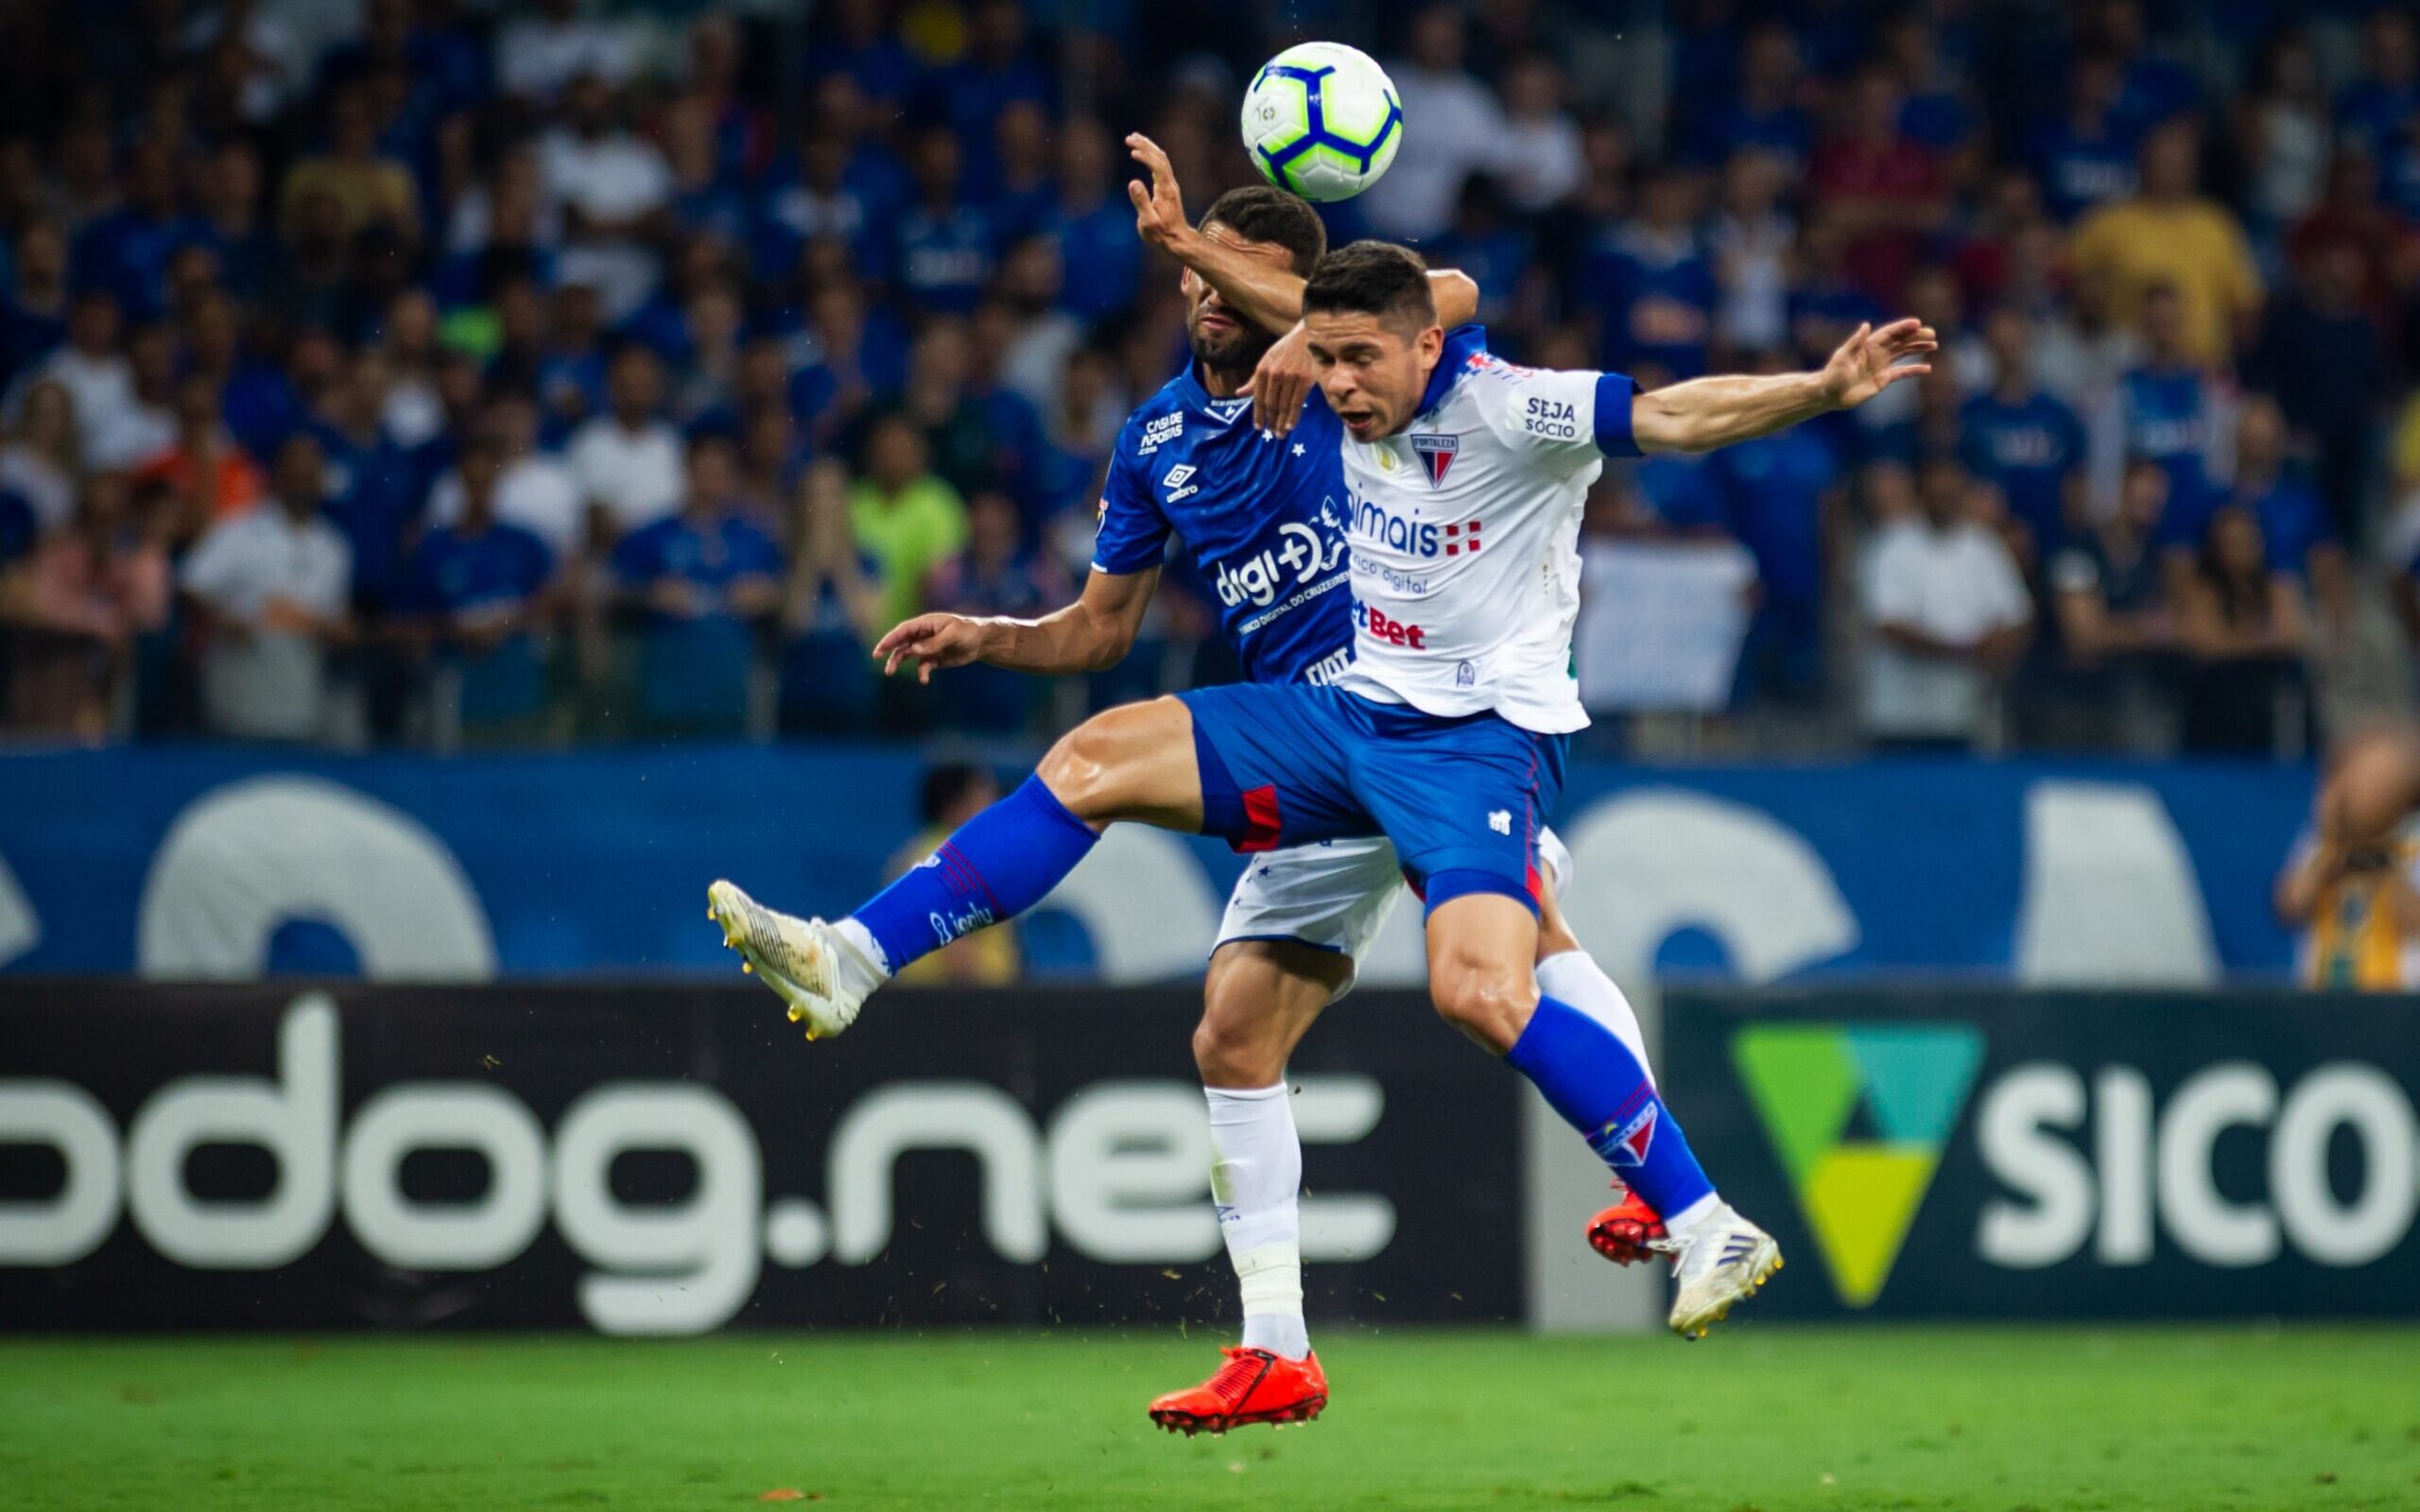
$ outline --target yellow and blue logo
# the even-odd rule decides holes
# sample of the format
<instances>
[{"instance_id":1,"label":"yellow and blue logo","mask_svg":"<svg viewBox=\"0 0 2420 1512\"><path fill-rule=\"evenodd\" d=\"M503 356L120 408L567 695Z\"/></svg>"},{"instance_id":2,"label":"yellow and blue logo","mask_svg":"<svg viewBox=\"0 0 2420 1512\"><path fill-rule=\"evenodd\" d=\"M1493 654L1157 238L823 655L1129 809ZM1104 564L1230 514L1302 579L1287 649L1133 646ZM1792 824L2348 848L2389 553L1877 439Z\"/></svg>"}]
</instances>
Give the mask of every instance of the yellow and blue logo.
<instances>
[{"instance_id":1,"label":"yellow and blue logo","mask_svg":"<svg viewBox=\"0 0 2420 1512\"><path fill-rule=\"evenodd\" d=\"M1884 1288L1974 1083L1984 1047L1983 1035L1970 1024L1768 1023L1738 1030L1732 1041L1733 1059L1779 1157L1841 1300L1851 1307L1869 1307Z\"/></svg>"}]
</instances>

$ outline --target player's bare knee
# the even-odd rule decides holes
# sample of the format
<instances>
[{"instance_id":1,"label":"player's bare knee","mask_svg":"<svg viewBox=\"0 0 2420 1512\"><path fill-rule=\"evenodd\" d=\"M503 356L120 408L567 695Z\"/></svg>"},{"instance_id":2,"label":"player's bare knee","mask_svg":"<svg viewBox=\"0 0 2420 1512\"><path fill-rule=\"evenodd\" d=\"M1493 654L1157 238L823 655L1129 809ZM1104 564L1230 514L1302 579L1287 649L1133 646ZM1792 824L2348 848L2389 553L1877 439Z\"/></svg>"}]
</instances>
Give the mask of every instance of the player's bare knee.
<instances>
[{"instance_id":1,"label":"player's bare knee","mask_svg":"<svg viewBox=\"0 0 2420 1512\"><path fill-rule=\"evenodd\" d=\"M1197 1069L1205 1086L1234 1089L1253 1089L1274 1085L1284 1074L1284 1048L1272 1035L1233 1014L1221 1015L1215 1007L1208 1011L1194 1031L1192 1043Z\"/></svg>"},{"instance_id":2,"label":"player's bare knee","mask_svg":"<svg viewBox=\"0 0 2420 1512\"><path fill-rule=\"evenodd\" d=\"M1536 988L1527 973L1475 968L1432 974L1432 999L1441 1018L1465 1035L1500 1055L1510 1049L1527 1024L1536 1004Z\"/></svg>"},{"instance_id":3,"label":"player's bare knee","mask_svg":"<svg viewBox=\"0 0 2420 1512\"><path fill-rule=\"evenodd\" d=\"M1246 1089L1270 1086L1282 1078L1289 1042L1283 1024L1270 1011L1252 974L1225 969L1224 955L1215 960L1205 985L1204 1013L1192 1037L1196 1064L1205 1086Z\"/></svg>"},{"instance_id":4,"label":"player's bare knee","mask_svg":"<svg viewBox=\"0 0 2420 1512\"><path fill-rule=\"evenodd\" d=\"M1115 753L1115 738L1096 718L1080 725L1058 739L1036 768L1036 775L1058 800L1079 817L1093 820L1105 816L1115 807L1118 795Z\"/></svg>"}]
</instances>

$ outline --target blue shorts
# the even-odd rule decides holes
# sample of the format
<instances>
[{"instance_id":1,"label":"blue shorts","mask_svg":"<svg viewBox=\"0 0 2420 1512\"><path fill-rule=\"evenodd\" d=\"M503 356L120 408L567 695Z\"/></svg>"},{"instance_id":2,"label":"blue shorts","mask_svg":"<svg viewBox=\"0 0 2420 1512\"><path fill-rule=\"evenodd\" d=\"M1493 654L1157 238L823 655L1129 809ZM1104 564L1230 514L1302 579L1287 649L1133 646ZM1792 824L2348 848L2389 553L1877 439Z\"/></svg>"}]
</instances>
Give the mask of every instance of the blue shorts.
<instances>
[{"instance_id":1,"label":"blue shorts","mask_svg":"<svg viewBox=\"0 0 2420 1512\"><path fill-rule=\"evenodd\" d=\"M1253 851L1380 833L1392 841L1405 874L1430 908L1467 893L1500 892L1534 905L1541 880L1536 866L1536 837L1563 785L1566 737L1530 732L1491 713L1446 719L1335 689L1303 684L1237 684L1180 694L1191 713L1203 798L1203 833L1225 838L1238 850Z\"/></svg>"}]
</instances>

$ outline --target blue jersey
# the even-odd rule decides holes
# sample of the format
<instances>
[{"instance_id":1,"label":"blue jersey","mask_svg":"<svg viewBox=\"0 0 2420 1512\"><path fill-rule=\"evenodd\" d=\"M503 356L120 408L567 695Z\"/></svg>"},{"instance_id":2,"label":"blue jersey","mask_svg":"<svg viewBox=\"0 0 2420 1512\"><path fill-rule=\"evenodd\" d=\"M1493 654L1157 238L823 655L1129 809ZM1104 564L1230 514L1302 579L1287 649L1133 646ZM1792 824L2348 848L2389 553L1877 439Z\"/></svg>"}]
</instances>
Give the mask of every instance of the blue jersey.
<instances>
[{"instance_id":1,"label":"blue jersey","mask_svg":"<svg viewBox=\"0 0 2420 1512\"><path fill-rule=\"evenodd\" d=\"M1961 408L1961 457L1969 472L1999 487L2011 514L2031 529L2041 558L2047 560L2063 543L2066 527L2066 487L2068 476L2084 464L2087 443L2080 422L2066 406L2046 393L2036 391L2012 404L1990 392L1969 399Z\"/></svg>"},{"instance_id":2,"label":"blue jersey","mask_svg":"<svg viewBox=\"0 0 2420 1512\"><path fill-rule=\"evenodd\" d=\"M1185 544L1219 600L1222 630L1251 681L1329 683L1350 662L1354 636L1349 612L1346 494L1340 458L1341 426L1315 389L1290 436L1272 438L1253 425L1249 398L1212 399L1189 369L1132 413L1118 436L1107 472L1093 565L1096 571L1125 576L1161 565L1172 532Z\"/></svg>"}]
</instances>

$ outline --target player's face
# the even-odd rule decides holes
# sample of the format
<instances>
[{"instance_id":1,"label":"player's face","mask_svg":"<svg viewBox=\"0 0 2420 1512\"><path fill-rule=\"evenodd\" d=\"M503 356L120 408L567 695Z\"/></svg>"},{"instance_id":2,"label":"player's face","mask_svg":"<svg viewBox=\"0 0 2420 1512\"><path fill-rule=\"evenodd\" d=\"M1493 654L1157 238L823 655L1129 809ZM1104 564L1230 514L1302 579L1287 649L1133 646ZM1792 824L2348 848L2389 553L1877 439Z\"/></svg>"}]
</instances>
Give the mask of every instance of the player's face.
<instances>
[{"instance_id":1,"label":"player's face","mask_svg":"<svg viewBox=\"0 0 2420 1512\"><path fill-rule=\"evenodd\" d=\"M1443 333L1435 324L1409 333L1381 317L1357 313L1318 312L1305 318L1308 345L1327 404L1355 440L1366 442L1397 432L1409 423L1442 348Z\"/></svg>"},{"instance_id":2,"label":"player's face","mask_svg":"<svg viewBox=\"0 0 2420 1512\"><path fill-rule=\"evenodd\" d=\"M1248 372L1273 343L1274 335L1252 325L1223 301L1211 286L1187 267L1182 275L1181 287L1186 301L1187 327L1191 349L1197 360L1213 371L1236 374ZM1276 244L1244 240L1223 225L1213 222L1203 228L1203 235L1277 268L1292 271L1291 253Z\"/></svg>"}]
</instances>

